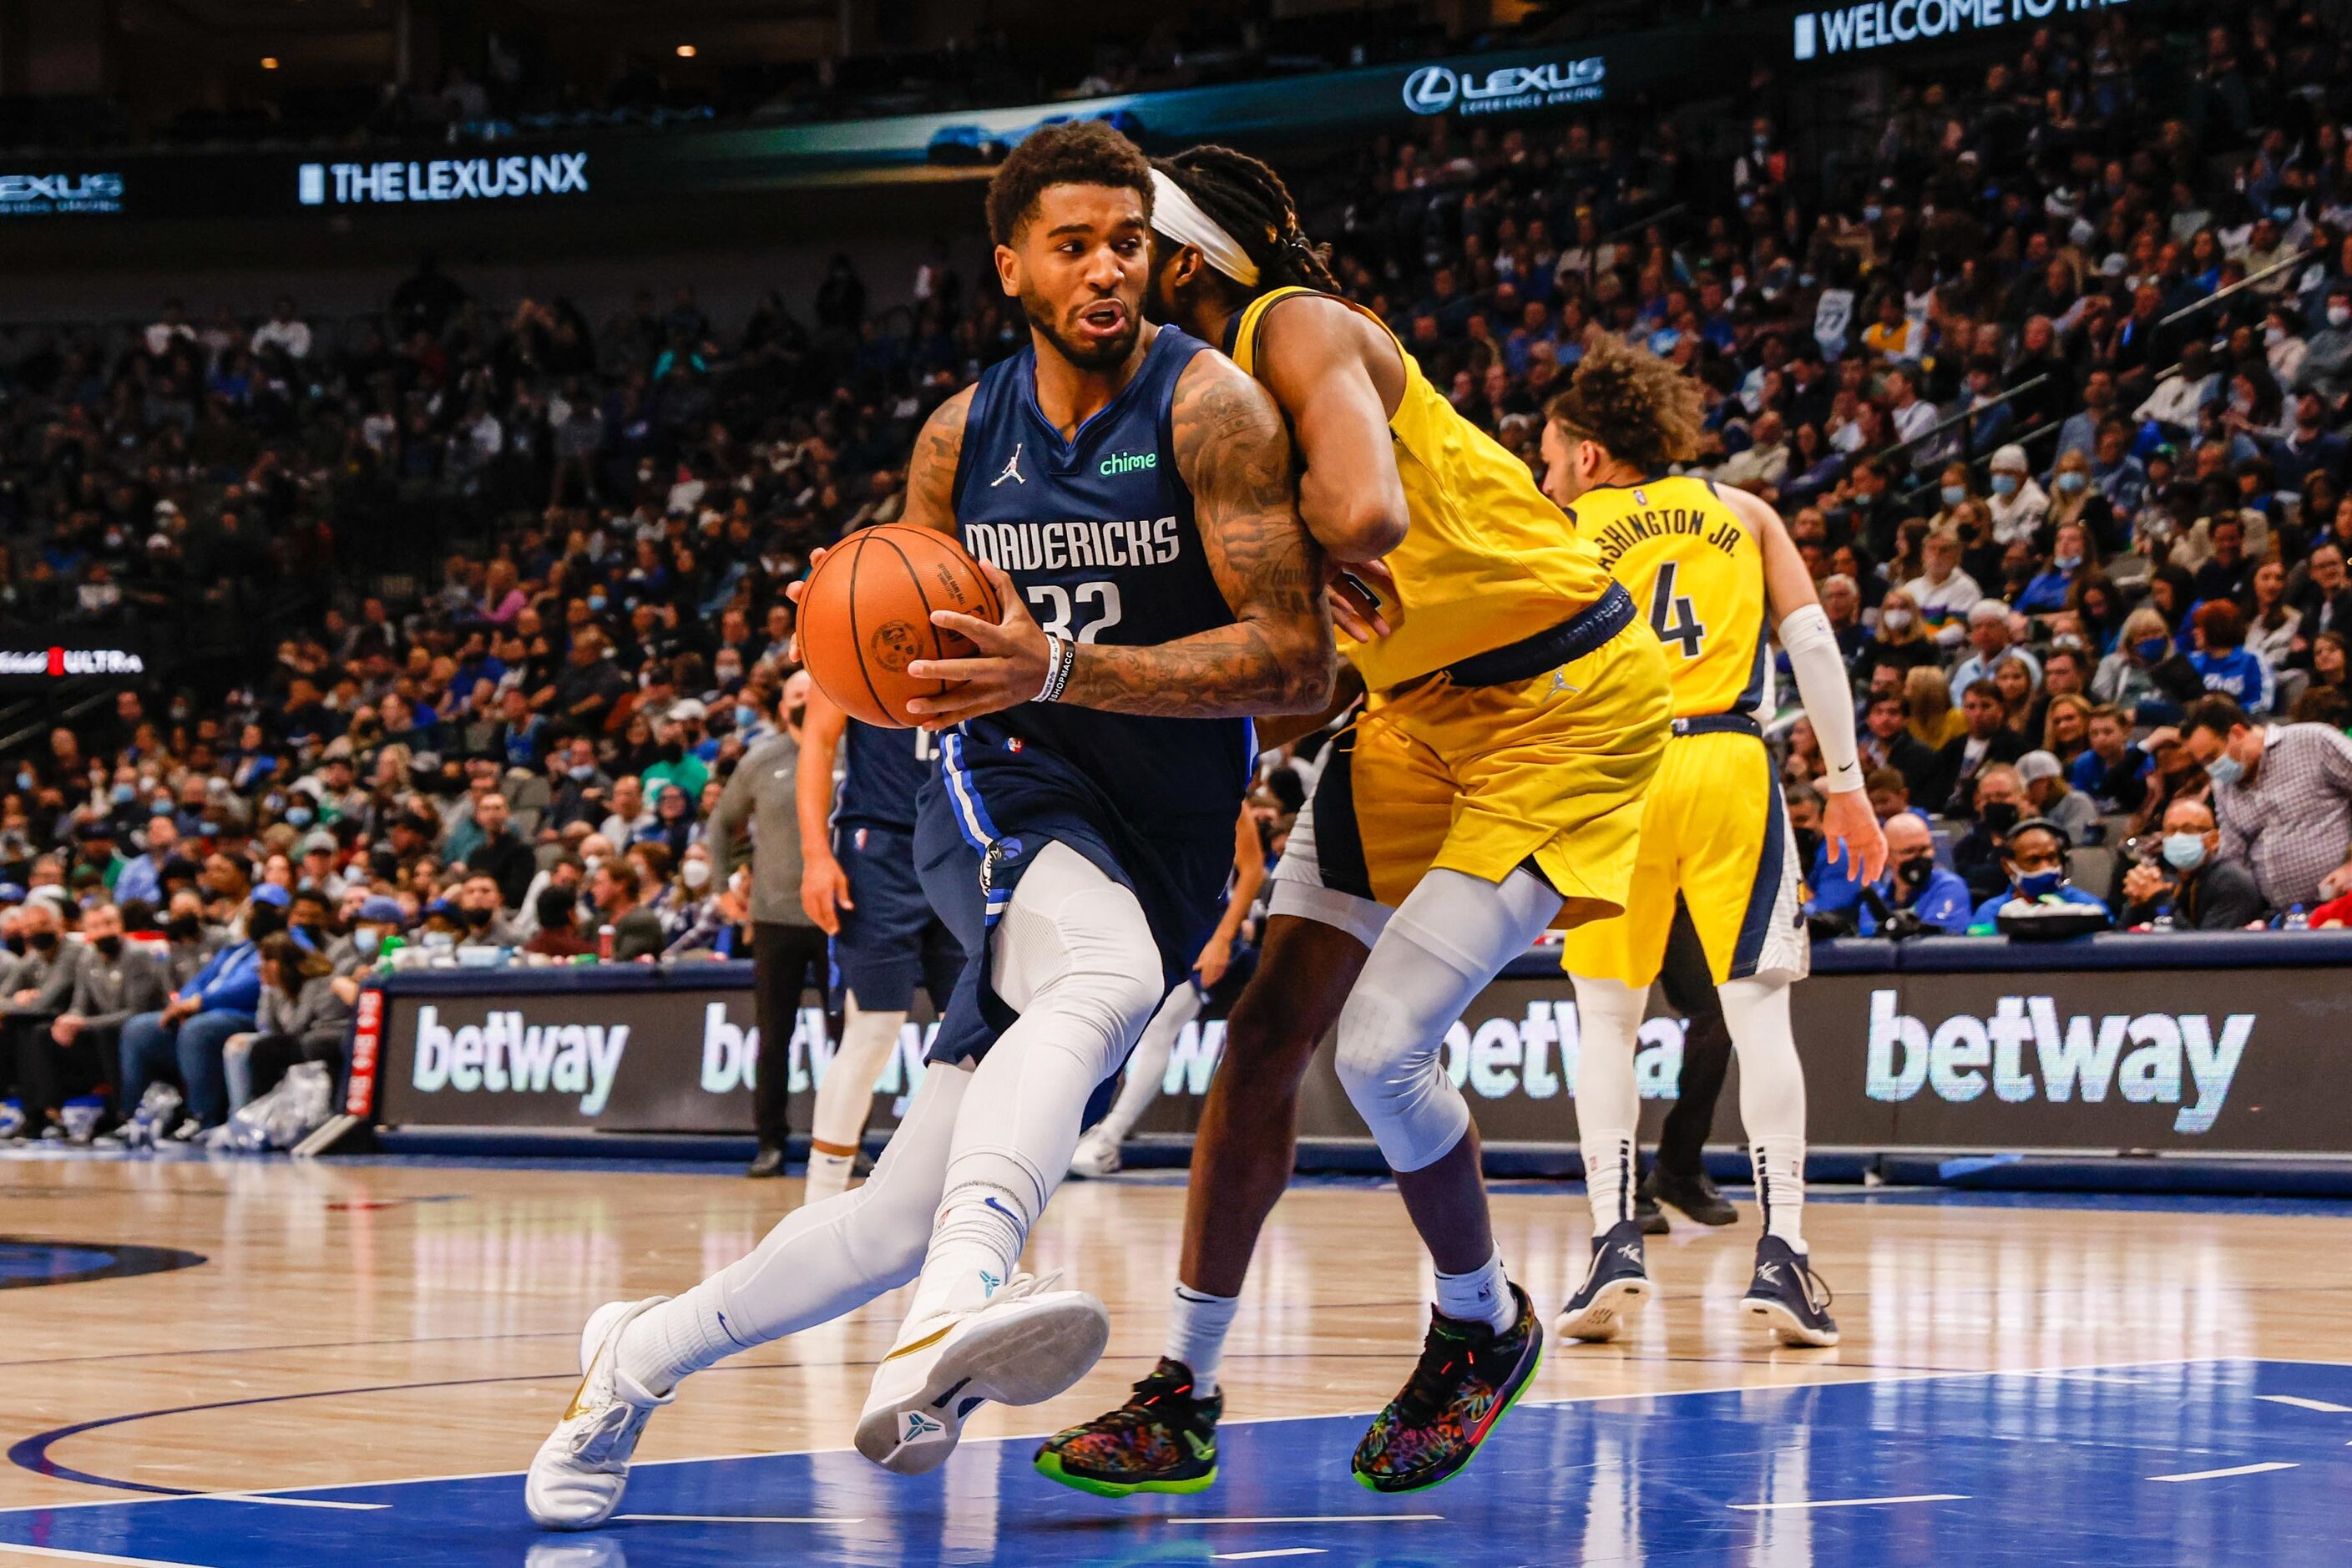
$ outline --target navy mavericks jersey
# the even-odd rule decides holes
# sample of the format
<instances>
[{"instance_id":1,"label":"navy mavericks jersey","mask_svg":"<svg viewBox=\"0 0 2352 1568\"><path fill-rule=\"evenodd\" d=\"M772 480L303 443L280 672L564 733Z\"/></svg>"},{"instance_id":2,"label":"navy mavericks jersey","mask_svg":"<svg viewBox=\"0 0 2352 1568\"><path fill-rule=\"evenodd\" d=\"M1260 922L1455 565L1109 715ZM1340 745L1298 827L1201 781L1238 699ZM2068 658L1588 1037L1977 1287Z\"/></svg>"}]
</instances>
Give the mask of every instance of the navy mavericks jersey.
<instances>
[{"instance_id":1,"label":"navy mavericks jersey","mask_svg":"<svg viewBox=\"0 0 2352 1568\"><path fill-rule=\"evenodd\" d=\"M977 384L967 417L954 490L956 521L965 548L1009 574L1039 625L1084 643L1150 646L1232 623L1232 613L1211 574L1196 531L1192 496L1177 471L1171 411L1178 379L1202 342L1163 325L1129 384L1066 442L1035 402L1034 346L990 368ZM969 723L967 750L1041 748L1082 774L1097 793L1145 835L1193 831L1191 818L1206 816L1228 831L1255 758L1249 721L1159 718L1112 713L1060 704L1028 703Z\"/></svg>"},{"instance_id":2,"label":"navy mavericks jersey","mask_svg":"<svg viewBox=\"0 0 2352 1568\"><path fill-rule=\"evenodd\" d=\"M925 776L938 770L937 737L923 729L878 728L852 718L846 721L844 738L845 773L835 795L834 821L837 827L880 827L911 833L916 821L916 802Z\"/></svg>"}]
</instances>

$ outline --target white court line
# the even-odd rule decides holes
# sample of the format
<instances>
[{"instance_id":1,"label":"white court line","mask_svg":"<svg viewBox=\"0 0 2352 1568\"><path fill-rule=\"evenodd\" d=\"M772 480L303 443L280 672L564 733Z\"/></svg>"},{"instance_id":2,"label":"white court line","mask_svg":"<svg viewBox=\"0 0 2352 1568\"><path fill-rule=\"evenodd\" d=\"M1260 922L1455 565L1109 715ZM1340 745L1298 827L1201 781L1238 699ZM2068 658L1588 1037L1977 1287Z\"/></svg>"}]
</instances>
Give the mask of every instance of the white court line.
<instances>
[{"instance_id":1,"label":"white court line","mask_svg":"<svg viewBox=\"0 0 2352 1568\"><path fill-rule=\"evenodd\" d=\"M2260 1400L2322 1413L2339 1414L2352 1414L2352 1406L2304 1397L2286 1394L2260 1394L2253 1397Z\"/></svg>"},{"instance_id":2,"label":"white court line","mask_svg":"<svg viewBox=\"0 0 2352 1568\"><path fill-rule=\"evenodd\" d=\"M1392 1513L1319 1516L1165 1516L1160 1522L1171 1524L1286 1524L1431 1521L1442 1521L1444 1516L1434 1514L1396 1514Z\"/></svg>"},{"instance_id":3,"label":"white court line","mask_svg":"<svg viewBox=\"0 0 2352 1568\"><path fill-rule=\"evenodd\" d=\"M1523 1401L1525 1406L1561 1407L1641 1399L1670 1399L1710 1394L1794 1392L1823 1388L2007 1376L2056 1376L2066 1373L2267 1362L2286 1365L2352 1366L2352 1363L2266 1356L2189 1356L2117 1363L2087 1363L2075 1367L1958 1369L1763 1384L1750 1383ZM524 1470L502 1469L288 1487L282 1490L312 1492L424 1485L524 1476ZM89 1508L137 1506L217 1495L199 1492L137 1495L0 1508L0 1517ZM851 1445L832 1447L782 1450L768 1449L636 1461L632 1468L856 1451ZM1227 1426L1347 1416L1372 1416L1374 1410L1318 1412L1312 1415L1226 1422ZM1051 1430L985 1439L1001 1443L1026 1443L1054 1436ZM256 1491L234 1494L254 1499L276 1494Z\"/></svg>"},{"instance_id":4,"label":"white court line","mask_svg":"<svg viewBox=\"0 0 2352 1568\"><path fill-rule=\"evenodd\" d=\"M866 1522L863 1517L806 1516L762 1516L634 1513L617 1516L618 1521L625 1522L682 1522L778 1525L854 1525Z\"/></svg>"},{"instance_id":5,"label":"white court line","mask_svg":"<svg viewBox=\"0 0 2352 1568\"><path fill-rule=\"evenodd\" d=\"M0 1543L0 1559L18 1555L105 1564L132 1565L136 1568L202 1568L202 1565L185 1563L172 1560L116 1555L58 1548Z\"/></svg>"},{"instance_id":6,"label":"white court line","mask_svg":"<svg viewBox=\"0 0 2352 1568\"><path fill-rule=\"evenodd\" d=\"M1914 1494L1910 1495L1837 1500L1799 1500L1728 1505L1736 1511L1763 1511L1840 1508L1969 1500L1967 1494Z\"/></svg>"},{"instance_id":7,"label":"white court line","mask_svg":"<svg viewBox=\"0 0 2352 1568\"><path fill-rule=\"evenodd\" d=\"M195 1500L236 1502L264 1505L355 1511L378 1511L386 1510L392 1505L382 1503L362 1503L249 1493L223 1492L194 1494Z\"/></svg>"},{"instance_id":8,"label":"white court line","mask_svg":"<svg viewBox=\"0 0 2352 1568\"><path fill-rule=\"evenodd\" d=\"M1304 1547L1291 1547L1213 1554L1213 1560L1234 1561L1255 1560L1316 1554L1326 1554L1326 1549Z\"/></svg>"},{"instance_id":9,"label":"white court line","mask_svg":"<svg viewBox=\"0 0 2352 1568\"><path fill-rule=\"evenodd\" d=\"M2211 1470L2148 1477L2149 1481L2172 1483L2191 1482L2284 1470L2300 1467L2295 1462L2272 1461Z\"/></svg>"}]
</instances>

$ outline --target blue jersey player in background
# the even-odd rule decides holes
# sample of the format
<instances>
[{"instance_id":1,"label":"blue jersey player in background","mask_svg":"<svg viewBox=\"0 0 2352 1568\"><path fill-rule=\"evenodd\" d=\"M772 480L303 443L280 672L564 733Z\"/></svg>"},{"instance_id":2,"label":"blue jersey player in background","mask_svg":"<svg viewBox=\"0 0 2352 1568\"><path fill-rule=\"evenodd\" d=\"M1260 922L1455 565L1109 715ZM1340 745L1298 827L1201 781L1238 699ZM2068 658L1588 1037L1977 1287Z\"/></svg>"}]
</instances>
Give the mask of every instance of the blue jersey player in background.
<instances>
[{"instance_id":1,"label":"blue jersey player in background","mask_svg":"<svg viewBox=\"0 0 2352 1568\"><path fill-rule=\"evenodd\" d=\"M582 1335L583 1384L531 1464L525 1498L534 1520L551 1528L593 1529L617 1509L642 1426L691 1371L837 1317L913 1279L913 1303L856 1421L856 1447L890 1470L919 1474L946 1460L970 1412L986 1400L1029 1405L1061 1393L1091 1367L1108 1340L1108 1313L1093 1296L1013 1275L1028 1234L1069 1164L1088 1101L1113 1073L1209 928L1225 879L1252 753L1250 714L1319 711L1331 693L1335 660L1318 548L1299 519L1287 429L1269 395L1219 353L1143 319L1152 182L1142 153L1107 124L1076 121L1043 127L1024 139L990 182L988 212L1000 281L1031 322L1031 346L940 406L925 426L909 468L906 522L961 533L987 566L1005 605L998 625L939 614L978 646L975 657L909 665L909 674L950 683L908 716L940 733L946 789L925 817L951 824L979 856L988 925L902 1122L867 1183L788 1215L751 1254L678 1297L609 1303Z\"/></svg>"},{"instance_id":2,"label":"blue jersey player in background","mask_svg":"<svg viewBox=\"0 0 2352 1568\"><path fill-rule=\"evenodd\" d=\"M816 1089L803 1204L819 1203L847 1189L870 1108L874 1084L892 1057L919 983L943 1014L967 957L964 942L927 898L919 868L915 835L918 800L938 772L938 737L922 729L887 730L851 719L812 685L798 761L797 803L803 849L802 902L810 919L831 936L833 958L844 995L845 1021L839 1045ZM977 946L977 860L958 836L947 846L957 865L933 879L945 889L968 884Z\"/></svg>"}]
</instances>

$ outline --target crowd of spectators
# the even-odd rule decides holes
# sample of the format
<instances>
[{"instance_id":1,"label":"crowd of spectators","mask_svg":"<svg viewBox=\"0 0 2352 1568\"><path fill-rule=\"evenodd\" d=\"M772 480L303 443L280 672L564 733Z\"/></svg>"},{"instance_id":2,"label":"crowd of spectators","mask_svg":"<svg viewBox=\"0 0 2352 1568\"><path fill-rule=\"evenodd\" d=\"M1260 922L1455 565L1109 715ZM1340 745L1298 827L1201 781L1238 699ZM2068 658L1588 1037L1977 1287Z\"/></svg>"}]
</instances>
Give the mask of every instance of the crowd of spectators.
<instances>
[{"instance_id":1,"label":"crowd of spectators","mask_svg":"<svg viewBox=\"0 0 2352 1568\"><path fill-rule=\"evenodd\" d=\"M1623 334L1688 369L1710 408L1700 471L1776 501L1813 572L1861 697L1862 742L1894 863L1878 889L1857 889L1818 849L1818 747L1801 717L1773 729L1815 910L1839 930L1981 930L2011 898L2089 899L2135 927L2330 923L2352 910L2351 442L2352 111L2343 33L2294 8L2259 4L2192 41L2136 29L2128 9L2042 32L1973 79L1912 81L1873 136L1799 155L1762 115L1736 159L1701 167L1668 118L1596 115L1540 134L1513 129L1382 142L1300 195L1349 290L1384 317L1462 412L1534 463L1544 405L1596 333ZM888 312L843 257L803 312L776 295L723 331L688 292L636 298L604 321L561 299L492 310L428 265L363 329L330 331L283 300L264 321L192 321L175 305L119 346L95 332L58 332L7 365L0 407L0 606L15 618L145 634L169 678L120 692L0 768L0 940L24 956L0 990L27 1103L55 1100L31 1042L106 1037L83 1066L124 1091L175 1077L199 1131L251 1087L231 1074L316 1050L387 940L506 947L552 960L731 951L742 913L709 817L734 761L795 712L788 584L814 546L897 514L911 436L935 405L1026 338L1017 308L962 280L944 244ZM170 962L156 976L91 963L62 981L45 933L80 952L127 928L166 933ZM1295 809L1300 782L1275 758L1265 809Z\"/></svg>"}]
</instances>

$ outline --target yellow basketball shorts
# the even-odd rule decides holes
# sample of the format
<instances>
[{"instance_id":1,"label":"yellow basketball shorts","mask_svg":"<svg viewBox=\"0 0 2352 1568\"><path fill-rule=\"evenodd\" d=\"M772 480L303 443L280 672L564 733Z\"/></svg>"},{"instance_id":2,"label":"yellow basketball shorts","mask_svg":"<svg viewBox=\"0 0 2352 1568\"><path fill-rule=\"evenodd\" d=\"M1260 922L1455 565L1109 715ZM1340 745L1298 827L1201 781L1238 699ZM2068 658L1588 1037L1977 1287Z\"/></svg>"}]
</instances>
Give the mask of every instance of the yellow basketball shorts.
<instances>
[{"instance_id":1,"label":"yellow basketball shorts","mask_svg":"<svg viewBox=\"0 0 2352 1568\"><path fill-rule=\"evenodd\" d=\"M1777 773L1763 741L1752 732L1720 731L1676 735L1646 796L1631 894L1622 915L1574 929L1566 938L1562 965L1570 974L1644 987L1659 974L1679 897L1686 905L1716 983L1760 976L1801 977L1810 966L1810 942L1801 923L1798 868Z\"/></svg>"},{"instance_id":2,"label":"yellow basketball shorts","mask_svg":"<svg viewBox=\"0 0 2352 1568\"><path fill-rule=\"evenodd\" d=\"M1275 875L1274 913L1298 913L1371 938L1385 917L1361 901L1396 908L1432 868L1446 868L1498 883L1530 862L1563 898L1562 925L1613 916L1624 907L1633 873L1643 797L1668 746L1670 687L1664 652L1647 624L1637 618L1588 653L1532 679L1489 685L1464 686L1443 673L1381 697L1331 744L1312 800L1295 827Z\"/></svg>"}]
</instances>

